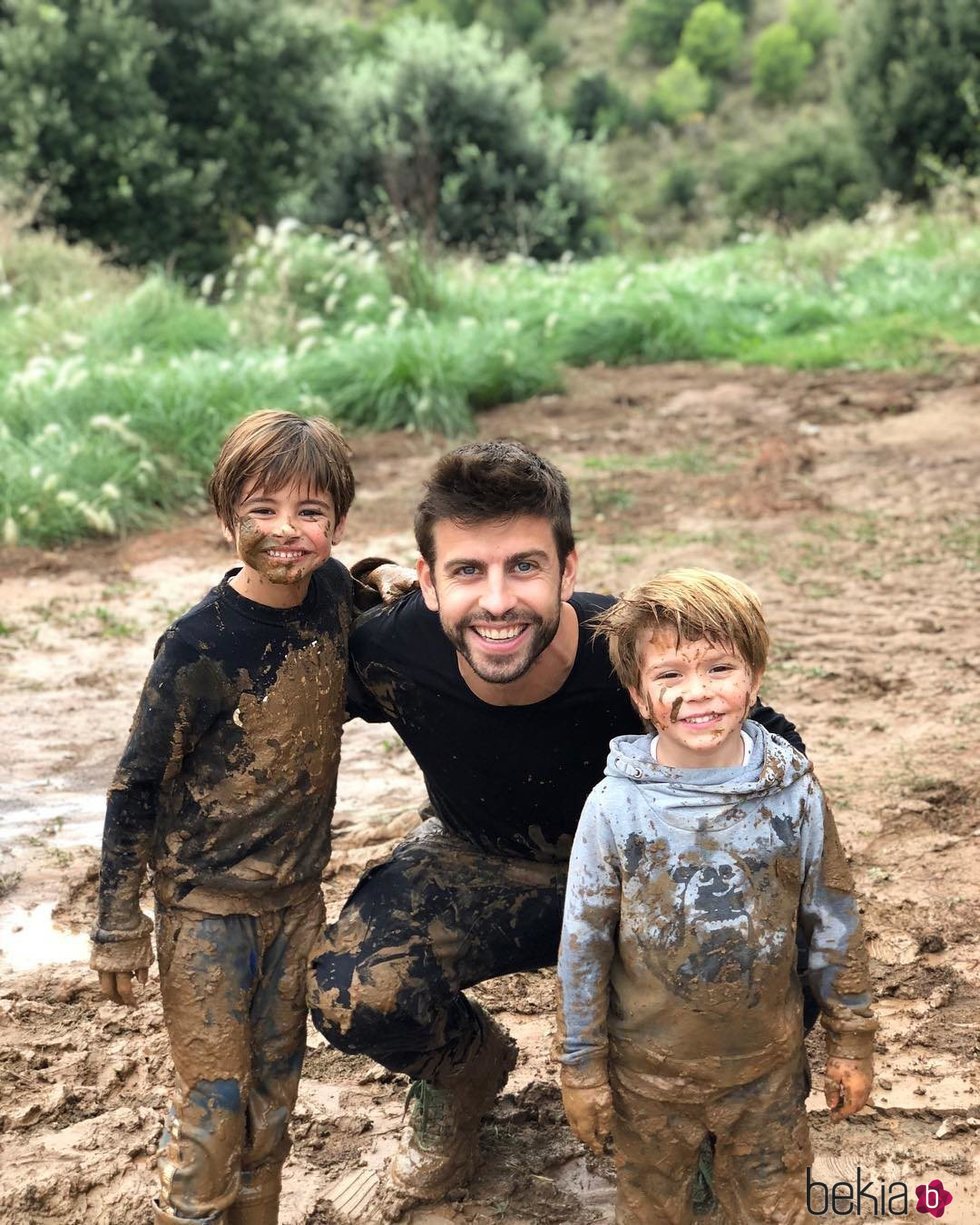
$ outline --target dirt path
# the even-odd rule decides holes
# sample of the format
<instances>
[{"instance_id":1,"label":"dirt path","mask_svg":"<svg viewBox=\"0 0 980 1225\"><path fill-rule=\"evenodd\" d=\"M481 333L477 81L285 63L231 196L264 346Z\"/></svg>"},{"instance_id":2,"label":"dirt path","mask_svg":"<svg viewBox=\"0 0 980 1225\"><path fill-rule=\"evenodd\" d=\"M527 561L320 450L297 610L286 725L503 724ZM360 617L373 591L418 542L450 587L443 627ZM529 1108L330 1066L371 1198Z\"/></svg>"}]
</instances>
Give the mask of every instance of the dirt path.
<instances>
[{"instance_id":1,"label":"dirt path","mask_svg":"<svg viewBox=\"0 0 980 1225\"><path fill-rule=\"evenodd\" d=\"M871 940L882 1027L875 1104L850 1125L832 1129L814 1096L815 1179L868 1182L862 1215L885 1198L884 1218L901 1219L897 1187L910 1187L908 1219L916 1220L914 1186L938 1177L955 1196L944 1218L955 1223L980 1221L980 1187L974 1165L980 1119L977 922L980 893L980 761L974 738L980 718L980 412L975 374L955 380L841 373L818 375L680 365L624 371L588 370L571 376L568 393L497 410L480 418L481 436L517 435L558 461L573 482L584 588L615 590L669 563L692 562L730 570L756 585L766 605L776 646L764 693L802 728L853 858ZM155 637L171 617L198 598L230 562L209 521L189 519L176 527L116 544L47 554L9 553L0 558L0 731L7 746L0 775L0 1223L142 1225L169 1074L155 982L133 1014L100 1001L85 960L104 789L121 747ZM466 1201L413 1214L412 1225L452 1222L579 1225L611 1220L609 1170L585 1157L562 1123L551 1054L553 977L545 973L492 983L476 994L515 1031L523 1051L517 1073L485 1133L486 1162ZM327 1223L369 1183L397 1135L405 1081L330 1050L312 1029L281 1219L284 1225ZM361 869L412 823L421 788L413 766L388 729L353 725L345 737L336 855L324 888L336 909ZM360 492L341 559L379 552L411 558L410 515L421 479L443 442L390 433L355 440Z\"/></svg>"}]
</instances>

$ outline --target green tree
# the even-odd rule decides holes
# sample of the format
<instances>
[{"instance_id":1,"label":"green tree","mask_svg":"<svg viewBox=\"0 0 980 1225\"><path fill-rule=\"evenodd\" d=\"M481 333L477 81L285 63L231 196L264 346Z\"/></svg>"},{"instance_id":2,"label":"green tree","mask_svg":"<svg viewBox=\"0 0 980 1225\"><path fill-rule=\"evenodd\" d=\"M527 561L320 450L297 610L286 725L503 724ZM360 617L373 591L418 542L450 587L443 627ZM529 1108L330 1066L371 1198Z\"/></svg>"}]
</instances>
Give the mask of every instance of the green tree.
<instances>
[{"instance_id":1,"label":"green tree","mask_svg":"<svg viewBox=\"0 0 980 1225\"><path fill-rule=\"evenodd\" d=\"M147 11L162 39L153 60L149 81L166 109L180 163L194 174L208 203L195 217L194 231L185 244L184 257L198 271L222 264L243 221L249 225L275 220L280 200L314 179L335 134L334 104L327 88L333 44L321 28L294 20L263 0L144 0Z\"/></svg>"},{"instance_id":2,"label":"green tree","mask_svg":"<svg viewBox=\"0 0 980 1225\"><path fill-rule=\"evenodd\" d=\"M797 31L801 38L817 51L821 49L826 41L836 35L840 28L840 18L834 0L790 0L788 11L789 22Z\"/></svg>"},{"instance_id":3,"label":"green tree","mask_svg":"<svg viewBox=\"0 0 980 1225\"><path fill-rule=\"evenodd\" d=\"M353 219L393 218L430 238L454 245L475 246L494 256L516 248L540 258L553 258L569 250L588 250L595 246L600 184L584 142L574 140L564 118L546 113L539 77L523 52L502 53L498 41L480 24L465 29L408 18L385 30L384 57L352 66L339 80L345 138L311 218L334 225Z\"/></svg>"},{"instance_id":4,"label":"green tree","mask_svg":"<svg viewBox=\"0 0 980 1225\"><path fill-rule=\"evenodd\" d=\"M946 165L960 166L970 173L980 172L980 5L971 0L858 0L847 30L844 94L860 139L874 161L886 186L909 197L924 194L928 187L921 168L922 155L930 155Z\"/></svg>"},{"instance_id":5,"label":"green tree","mask_svg":"<svg viewBox=\"0 0 980 1225\"><path fill-rule=\"evenodd\" d=\"M637 0L629 7L626 31L623 40L623 51L640 50L653 63L667 65L675 58L685 24L699 0Z\"/></svg>"},{"instance_id":6,"label":"green tree","mask_svg":"<svg viewBox=\"0 0 980 1225\"><path fill-rule=\"evenodd\" d=\"M650 104L653 115L669 124L680 123L707 110L711 99L711 84L685 56L681 55L658 76L651 95Z\"/></svg>"},{"instance_id":7,"label":"green tree","mask_svg":"<svg viewBox=\"0 0 980 1225\"><path fill-rule=\"evenodd\" d=\"M630 106L629 100L609 78L604 70L580 75L573 86L566 114L573 130L592 138L602 126L612 133L622 126L629 116Z\"/></svg>"},{"instance_id":8,"label":"green tree","mask_svg":"<svg viewBox=\"0 0 980 1225\"><path fill-rule=\"evenodd\" d=\"M795 28L785 23L774 23L762 31L753 45L753 61L752 76L754 93L765 103L789 102L796 94L814 57L813 48L801 39Z\"/></svg>"},{"instance_id":9,"label":"green tree","mask_svg":"<svg viewBox=\"0 0 980 1225\"><path fill-rule=\"evenodd\" d=\"M184 217L202 202L194 190L193 175L179 165L172 129L163 104L150 85L150 72L162 38L132 5L113 0L68 0L58 5L26 0L9 0L6 23L0 25L0 176L27 194L41 192L37 221L59 228L71 240L87 238L123 262L138 263L166 257L179 243L185 227Z\"/></svg>"},{"instance_id":10,"label":"green tree","mask_svg":"<svg viewBox=\"0 0 980 1225\"><path fill-rule=\"evenodd\" d=\"M802 226L830 213L837 213L849 220L861 215L878 191L878 182L871 162L857 144L852 130L838 123L811 124L798 121L790 125L781 141L768 149L753 149L752 155L733 158L727 173L728 211L735 220L748 215L769 217L789 226Z\"/></svg>"},{"instance_id":11,"label":"green tree","mask_svg":"<svg viewBox=\"0 0 980 1225\"><path fill-rule=\"evenodd\" d=\"M680 44L682 53L703 73L712 77L722 76L731 71L738 59L742 44L743 20L739 14L731 11L721 0L706 0L694 9L684 27Z\"/></svg>"}]
</instances>

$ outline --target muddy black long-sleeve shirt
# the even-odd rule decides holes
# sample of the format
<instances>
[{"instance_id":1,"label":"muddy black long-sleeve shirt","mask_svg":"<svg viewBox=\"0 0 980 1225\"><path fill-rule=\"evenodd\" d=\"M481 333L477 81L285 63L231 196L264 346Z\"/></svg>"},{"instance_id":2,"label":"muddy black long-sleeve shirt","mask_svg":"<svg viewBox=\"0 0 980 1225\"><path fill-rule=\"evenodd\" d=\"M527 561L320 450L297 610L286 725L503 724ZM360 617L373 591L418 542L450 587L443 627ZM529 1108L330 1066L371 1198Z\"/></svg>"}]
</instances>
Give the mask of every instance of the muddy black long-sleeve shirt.
<instances>
[{"instance_id":1,"label":"muddy black long-sleeve shirt","mask_svg":"<svg viewBox=\"0 0 980 1225\"><path fill-rule=\"evenodd\" d=\"M352 583L347 569L333 558L313 574L306 600L294 609L276 609L247 600L229 586L233 571L199 603L176 621L159 640L127 743L109 792L104 833L96 943L117 940L140 926L139 889L146 864L153 870L156 895L165 903L216 913L257 913L283 905L319 879L328 858L344 710L348 636L352 618Z\"/></svg>"}]
</instances>

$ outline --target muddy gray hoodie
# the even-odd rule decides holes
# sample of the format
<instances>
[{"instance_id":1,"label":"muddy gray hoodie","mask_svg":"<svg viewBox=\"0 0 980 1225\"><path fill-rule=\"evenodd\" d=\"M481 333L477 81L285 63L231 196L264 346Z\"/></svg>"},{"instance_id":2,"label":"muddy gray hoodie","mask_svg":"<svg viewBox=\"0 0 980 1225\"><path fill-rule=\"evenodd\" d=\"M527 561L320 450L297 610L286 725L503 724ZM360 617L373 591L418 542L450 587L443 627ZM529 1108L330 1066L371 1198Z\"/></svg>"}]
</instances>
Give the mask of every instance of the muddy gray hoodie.
<instances>
[{"instance_id":1,"label":"muddy gray hoodie","mask_svg":"<svg viewBox=\"0 0 980 1225\"><path fill-rule=\"evenodd\" d=\"M613 739L603 781L591 793L579 824L571 858L558 969L562 995L563 1063L601 1077L609 1054L638 1069L724 1086L745 1084L792 1057L802 1043L801 992L795 968L795 934L798 923L810 944L810 983L821 1008L830 1055L859 1058L870 1054L876 1023L871 1014L866 951L851 876L828 804L807 758L751 720L744 725L752 745L745 766L678 770L654 762L649 735Z\"/></svg>"}]
</instances>

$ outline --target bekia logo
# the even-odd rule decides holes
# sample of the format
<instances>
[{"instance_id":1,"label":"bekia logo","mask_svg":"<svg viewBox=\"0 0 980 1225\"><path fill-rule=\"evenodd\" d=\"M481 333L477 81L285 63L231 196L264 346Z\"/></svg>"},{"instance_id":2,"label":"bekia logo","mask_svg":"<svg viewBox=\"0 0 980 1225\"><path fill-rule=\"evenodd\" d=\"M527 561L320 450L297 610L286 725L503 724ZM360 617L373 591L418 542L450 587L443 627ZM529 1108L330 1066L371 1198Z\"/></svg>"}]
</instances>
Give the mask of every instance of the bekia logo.
<instances>
[{"instance_id":1,"label":"bekia logo","mask_svg":"<svg viewBox=\"0 0 980 1225\"><path fill-rule=\"evenodd\" d=\"M903 1182L886 1183L863 1178L862 1169L858 1165L854 1183L842 1180L829 1184L813 1179L810 1168L807 1169L806 1194L808 1212L813 1216L852 1217L906 1217L913 1206L916 1212L938 1219L944 1216L945 1210L952 1202L953 1196L939 1178L914 1187L915 1200L913 1205L908 1186Z\"/></svg>"}]
</instances>

